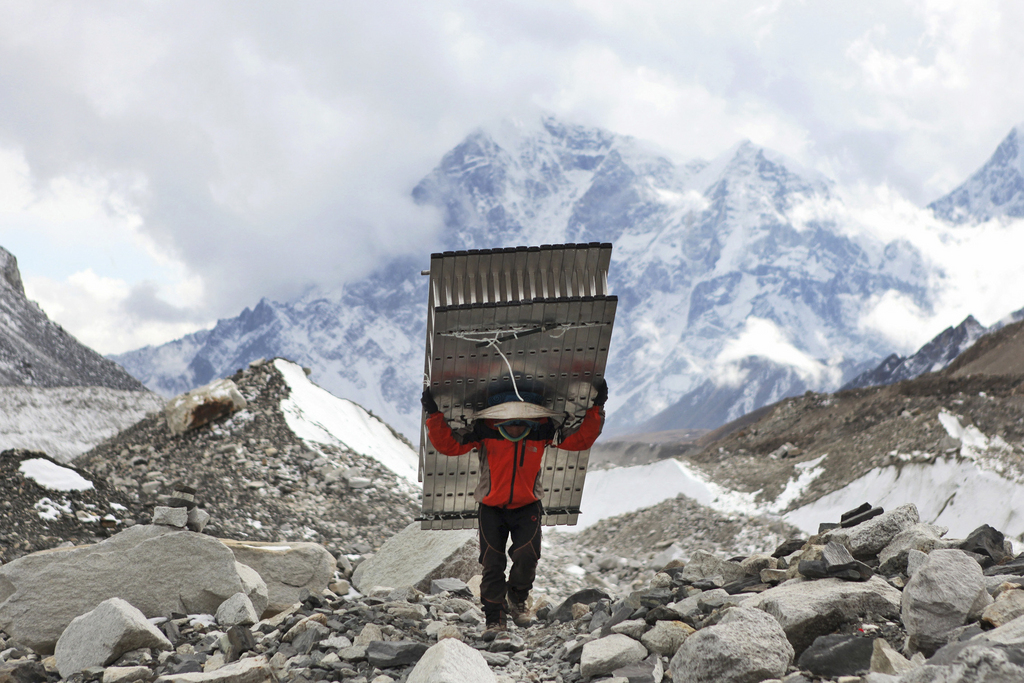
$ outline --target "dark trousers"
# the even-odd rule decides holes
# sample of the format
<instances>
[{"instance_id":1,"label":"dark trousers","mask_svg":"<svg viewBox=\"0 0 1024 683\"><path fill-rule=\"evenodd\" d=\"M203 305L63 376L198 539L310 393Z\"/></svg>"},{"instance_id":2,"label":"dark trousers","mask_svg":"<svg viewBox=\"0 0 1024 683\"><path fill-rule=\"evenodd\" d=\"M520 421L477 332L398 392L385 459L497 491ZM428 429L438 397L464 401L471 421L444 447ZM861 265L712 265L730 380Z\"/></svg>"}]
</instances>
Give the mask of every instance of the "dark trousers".
<instances>
[{"instance_id":1,"label":"dark trousers","mask_svg":"<svg viewBox=\"0 0 1024 683\"><path fill-rule=\"evenodd\" d=\"M534 582L537 564L541 554L541 527L542 507L538 501L516 509L507 509L480 504L478 514L480 541L480 562L483 566L481 589L481 600L485 615L494 616L504 609L506 593L514 600L523 601L527 598ZM512 539L512 546L509 552L512 560L512 565L507 582L505 576L507 561L505 550L510 534Z\"/></svg>"}]
</instances>

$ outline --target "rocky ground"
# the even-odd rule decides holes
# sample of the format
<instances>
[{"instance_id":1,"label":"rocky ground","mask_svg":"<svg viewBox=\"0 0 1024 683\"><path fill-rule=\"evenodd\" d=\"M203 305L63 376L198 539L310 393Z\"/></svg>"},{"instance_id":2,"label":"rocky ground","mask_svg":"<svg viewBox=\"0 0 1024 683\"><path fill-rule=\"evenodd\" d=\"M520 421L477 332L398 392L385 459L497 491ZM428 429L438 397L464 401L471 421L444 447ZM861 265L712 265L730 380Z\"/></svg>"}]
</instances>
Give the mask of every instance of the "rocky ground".
<instances>
[{"instance_id":1,"label":"rocky ground","mask_svg":"<svg viewBox=\"0 0 1024 683\"><path fill-rule=\"evenodd\" d=\"M375 586L359 582L359 563L387 562L386 540L409 525L418 506L414 490L369 458L301 441L290 431L278 407L289 389L271 364L258 364L234 377L249 406L228 419L173 437L159 418L149 418L88 453L70 469L93 487L53 492L25 474L24 461L46 459L35 453L8 451L0 455L0 484L10 493L0 510L0 661L0 681L61 681L58 661L65 661L65 680L119 683L163 677L159 683L335 680L356 683L443 683L430 661L459 665L463 680L521 683L750 681L904 683L1024 680L1024 560L995 529L982 528L966 539L947 539L943 528L920 523L914 507L856 510L846 520L826 520L819 534L809 538L776 520L715 513L684 496L601 522L577 534L547 529L533 597L534 624L486 642L473 584ZM82 543L113 543L124 528L150 535L154 506L179 483L192 485L213 521L197 539L273 542L263 552L272 555L305 539L327 546L328 572L299 591L292 607L249 625L211 605L207 617L160 608L147 615L160 631L159 640L121 649L97 666L69 674L67 652L88 653L88 642L67 636L61 657L25 645L25 581L45 581L30 551ZM703 464L742 484L735 464L747 457L765 473L777 464L805 460L851 423L849 441L902 438L909 452L934 453L957 447L934 422L940 409L968 416L987 434L1001 434L1012 450L1022 435L1012 418L1019 385L1005 378L933 376L881 390L858 390L833 397L808 396L782 403L760 422L721 438L721 450L705 454ZM78 572L35 586L39 609L49 615L84 590L95 588L85 561ZM178 573L173 553L146 577ZM123 567L125 586L147 561L136 558ZM417 553L402 553L393 563L406 566ZM801 430L814 438L793 444L792 435ZM260 591L246 588L251 609ZM267 586L277 579L261 567ZM442 644L453 638L467 647Z\"/></svg>"},{"instance_id":2,"label":"rocky ground","mask_svg":"<svg viewBox=\"0 0 1024 683\"><path fill-rule=\"evenodd\" d=\"M226 419L177 435L171 434L162 415L151 415L75 460L74 468L95 483L96 491L78 502L74 495L63 495L65 509L56 524L40 518L34 504L50 494L24 480L16 470L22 455L11 451L0 454L0 476L4 476L4 490L24 491L0 512L0 559L6 562L24 553L67 543L92 542L107 535L98 522L84 521L77 514L92 503L114 514L119 528L135 523L148 523L159 496L170 494L176 482L198 489L197 498L213 519L207 532L225 538L266 541L309 540L349 554L367 553L410 522L419 510L416 490L371 458L329 446L305 443L288 428L279 405L289 390L279 372L268 362L241 371L233 377L249 406ZM125 510L110 510L109 503L121 504Z\"/></svg>"},{"instance_id":3,"label":"rocky ground","mask_svg":"<svg viewBox=\"0 0 1024 683\"><path fill-rule=\"evenodd\" d=\"M944 539L942 529L919 523L913 505L882 513L869 510L815 537L787 542L767 552L728 559L700 550L660 567L657 557L638 561L638 581L627 594L601 590L597 581L555 603L540 592L533 601L535 622L488 641L482 637L482 615L468 585L456 579L431 584L425 592L412 587L363 586L363 595L350 590L343 561L329 588L302 592L293 606L260 622L220 606L215 617L179 614L149 620L161 631L149 645L101 651L106 663L64 676L70 681L123 681L160 679L160 683L193 681L334 680L355 683L439 683L452 680L429 668L440 658L457 671L478 671L473 680L507 683L575 683L579 681L736 682L746 681L903 683L1023 680L1024 666L1024 558L1012 558L999 532L983 528L967 539ZM70 627L56 644L57 657L36 654L12 637L0 632L0 681L58 681L57 669L95 657L95 639L73 640ZM585 571L610 584L606 577L630 565L629 558L597 559ZM16 592L37 578L17 571L17 562L5 570ZM448 638L469 646L449 646L424 654ZM11 618L7 606L0 602L0 619ZM551 546L566 550L561 538L553 538ZM391 561L408 562L407 554Z\"/></svg>"}]
</instances>

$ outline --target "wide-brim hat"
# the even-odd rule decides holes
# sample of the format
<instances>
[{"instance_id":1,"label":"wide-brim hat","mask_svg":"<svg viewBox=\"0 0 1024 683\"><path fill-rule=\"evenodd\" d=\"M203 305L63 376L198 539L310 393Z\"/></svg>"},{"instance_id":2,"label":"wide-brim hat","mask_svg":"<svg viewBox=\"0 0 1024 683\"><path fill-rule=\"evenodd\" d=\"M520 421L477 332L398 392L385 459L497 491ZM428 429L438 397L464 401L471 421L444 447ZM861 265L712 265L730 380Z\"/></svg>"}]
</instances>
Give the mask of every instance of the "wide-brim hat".
<instances>
[{"instance_id":1,"label":"wide-brim hat","mask_svg":"<svg viewBox=\"0 0 1024 683\"><path fill-rule=\"evenodd\" d=\"M490 407L475 414L475 419L518 420L535 420L541 418L550 418L562 416L561 414L530 402L520 401L508 401Z\"/></svg>"}]
</instances>

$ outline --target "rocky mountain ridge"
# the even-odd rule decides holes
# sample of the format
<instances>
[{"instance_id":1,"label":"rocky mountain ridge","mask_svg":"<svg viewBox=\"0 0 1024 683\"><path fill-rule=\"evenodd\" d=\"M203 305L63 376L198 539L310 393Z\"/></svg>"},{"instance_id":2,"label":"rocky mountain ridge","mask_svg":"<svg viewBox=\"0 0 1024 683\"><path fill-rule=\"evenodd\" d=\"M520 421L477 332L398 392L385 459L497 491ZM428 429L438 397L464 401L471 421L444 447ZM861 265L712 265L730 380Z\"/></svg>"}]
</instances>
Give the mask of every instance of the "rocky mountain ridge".
<instances>
[{"instance_id":1,"label":"rocky mountain ridge","mask_svg":"<svg viewBox=\"0 0 1024 683\"><path fill-rule=\"evenodd\" d=\"M1024 319L1024 309L1020 309L989 327L982 326L973 316L969 316L956 327L948 327L914 353L906 357L893 354L889 356L877 367L858 376L843 386L841 390L888 384L915 378L927 372L936 372L946 367L983 336L1001 329L1008 324Z\"/></svg>"},{"instance_id":2,"label":"rocky mountain ridge","mask_svg":"<svg viewBox=\"0 0 1024 683\"><path fill-rule=\"evenodd\" d=\"M145 387L116 363L103 357L80 343L60 326L49 319L39 306L26 298L16 257L0 247L0 352L0 386L66 387L71 386L91 386L122 390L144 391Z\"/></svg>"}]
</instances>

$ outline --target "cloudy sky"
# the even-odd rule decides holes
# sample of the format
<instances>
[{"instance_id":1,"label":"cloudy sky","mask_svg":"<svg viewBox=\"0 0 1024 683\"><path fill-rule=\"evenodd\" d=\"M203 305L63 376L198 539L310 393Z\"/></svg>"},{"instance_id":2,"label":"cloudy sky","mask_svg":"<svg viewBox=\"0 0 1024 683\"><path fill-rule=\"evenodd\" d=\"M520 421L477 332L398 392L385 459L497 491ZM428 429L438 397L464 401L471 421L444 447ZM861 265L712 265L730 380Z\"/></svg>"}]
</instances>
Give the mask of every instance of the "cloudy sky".
<instances>
[{"instance_id":1,"label":"cloudy sky","mask_svg":"<svg viewBox=\"0 0 1024 683\"><path fill-rule=\"evenodd\" d=\"M361 276L395 250L426 254L439 228L437 217L411 204L408 191L474 127L506 117L532 117L543 111L652 141L678 159L715 156L743 137L778 150L835 178L879 225L921 223L920 207L953 188L986 160L1011 127L1023 121L1024 4L1016 0L864 0L855 4L816 0L651 0L359 2L61 2L0 0L0 244L18 256L29 295L84 342L107 354L165 341L240 311L263 296L288 300L312 284L331 286ZM991 268L975 258L964 264L965 279ZM1005 236L997 231L989 239L997 246Z\"/></svg>"}]
</instances>

